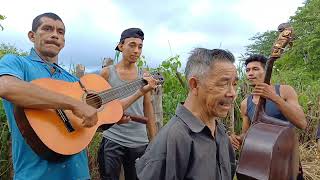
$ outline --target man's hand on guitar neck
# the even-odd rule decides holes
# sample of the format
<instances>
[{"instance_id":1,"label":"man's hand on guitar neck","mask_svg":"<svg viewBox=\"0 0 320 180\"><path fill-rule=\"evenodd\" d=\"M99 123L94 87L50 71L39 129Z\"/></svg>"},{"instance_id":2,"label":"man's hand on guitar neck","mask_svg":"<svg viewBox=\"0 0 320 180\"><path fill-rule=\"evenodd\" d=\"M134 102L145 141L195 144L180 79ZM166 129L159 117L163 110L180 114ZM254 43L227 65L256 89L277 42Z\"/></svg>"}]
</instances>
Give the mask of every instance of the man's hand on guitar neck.
<instances>
[{"instance_id":1,"label":"man's hand on guitar neck","mask_svg":"<svg viewBox=\"0 0 320 180\"><path fill-rule=\"evenodd\" d=\"M97 121L98 121L97 110L93 107L84 103L77 103L72 109L73 114L82 119L83 120L82 125L85 127L89 128L95 125L96 125Z\"/></svg>"},{"instance_id":2,"label":"man's hand on guitar neck","mask_svg":"<svg viewBox=\"0 0 320 180\"><path fill-rule=\"evenodd\" d=\"M143 96L150 91L154 89L158 86L158 83L159 81L153 78L150 74L146 73L145 72L143 78L149 83L137 91L132 95L126 98L120 100L121 103L124 110L128 108L131 104L141 97Z\"/></svg>"},{"instance_id":3,"label":"man's hand on guitar neck","mask_svg":"<svg viewBox=\"0 0 320 180\"><path fill-rule=\"evenodd\" d=\"M153 78L150 74L145 72L143 75L143 79L144 79L149 83L140 89L140 90L144 96L147 92L148 92L156 88L157 88L158 84L159 81Z\"/></svg>"}]
</instances>

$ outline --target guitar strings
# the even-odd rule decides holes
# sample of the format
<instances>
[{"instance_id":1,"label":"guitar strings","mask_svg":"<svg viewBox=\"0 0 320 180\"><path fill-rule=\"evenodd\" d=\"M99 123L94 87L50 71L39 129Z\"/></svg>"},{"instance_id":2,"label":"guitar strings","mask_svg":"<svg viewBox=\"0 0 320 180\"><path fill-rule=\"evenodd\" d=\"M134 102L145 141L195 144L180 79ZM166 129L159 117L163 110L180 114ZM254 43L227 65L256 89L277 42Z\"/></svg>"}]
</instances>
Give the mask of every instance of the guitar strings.
<instances>
[{"instance_id":1,"label":"guitar strings","mask_svg":"<svg viewBox=\"0 0 320 180\"><path fill-rule=\"evenodd\" d=\"M145 79L140 79L135 81L134 81L127 84L110 89L103 91L97 94L93 97L86 99L86 102L90 105L96 106L102 104L104 104L118 98L123 96L128 93L133 91L142 86L145 85L144 80ZM123 89L123 91L120 91L120 89ZM99 100L102 99L102 102Z\"/></svg>"},{"instance_id":2,"label":"guitar strings","mask_svg":"<svg viewBox=\"0 0 320 180\"><path fill-rule=\"evenodd\" d=\"M142 78L139 79L120 86L109 89L108 89L97 94L94 94L94 96L87 99L86 98L86 103L90 105L95 106L102 105L115 99L117 99L133 91L146 85L146 80ZM156 75L151 76L156 79L160 79L161 80L162 78L157 76L162 76L158 74ZM120 89L124 89L124 91L120 91ZM160 81L159 84L160 84L164 81ZM102 101L99 100L101 99Z\"/></svg>"},{"instance_id":3,"label":"guitar strings","mask_svg":"<svg viewBox=\"0 0 320 180\"><path fill-rule=\"evenodd\" d=\"M97 96L86 99L89 100L95 100L100 99L100 96L108 95L108 93L111 94L115 94L114 92L118 91L119 89L124 88L128 90L128 89L130 89L125 87L129 87L133 86L133 88L137 88L137 86L145 85L145 83L143 82L147 81L142 78L139 79L120 86L109 89L101 92L97 94ZM156 75L151 76L156 79L162 79L158 77L155 77ZM163 81L159 82L159 84L163 83L161 82ZM138 83L136 86L135 83ZM127 94L125 93L121 95ZM157 76L159 76L158 74Z\"/></svg>"}]
</instances>

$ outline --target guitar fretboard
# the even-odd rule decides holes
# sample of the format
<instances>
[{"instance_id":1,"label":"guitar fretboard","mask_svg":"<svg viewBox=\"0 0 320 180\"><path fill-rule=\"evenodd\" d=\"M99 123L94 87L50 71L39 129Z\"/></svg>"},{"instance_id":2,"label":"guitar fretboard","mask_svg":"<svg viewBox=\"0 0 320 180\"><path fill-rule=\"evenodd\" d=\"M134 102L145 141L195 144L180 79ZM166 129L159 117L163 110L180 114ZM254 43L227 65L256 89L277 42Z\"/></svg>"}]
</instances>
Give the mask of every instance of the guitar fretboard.
<instances>
[{"instance_id":1,"label":"guitar fretboard","mask_svg":"<svg viewBox=\"0 0 320 180\"><path fill-rule=\"evenodd\" d=\"M105 104L111 101L122 97L137 90L141 88L147 84L146 80L145 80L141 78L141 79L136 80L124 85L123 85L109 89L98 94L101 98L102 100L102 104Z\"/></svg>"}]
</instances>

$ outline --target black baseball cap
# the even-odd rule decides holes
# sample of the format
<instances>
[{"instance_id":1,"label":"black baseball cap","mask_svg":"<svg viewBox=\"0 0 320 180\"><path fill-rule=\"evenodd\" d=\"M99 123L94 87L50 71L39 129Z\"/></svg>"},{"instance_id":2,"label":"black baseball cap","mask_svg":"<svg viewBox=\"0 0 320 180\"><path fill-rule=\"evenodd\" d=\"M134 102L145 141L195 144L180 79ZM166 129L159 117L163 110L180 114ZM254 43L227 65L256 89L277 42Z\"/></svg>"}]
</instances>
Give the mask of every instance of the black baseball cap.
<instances>
[{"instance_id":1,"label":"black baseball cap","mask_svg":"<svg viewBox=\"0 0 320 180\"><path fill-rule=\"evenodd\" d=\"M125 30L121 33L121 37L119 43L123 41L124 39L129 38L138 38L142 40L143 42L144 38L144 34L143 31L139 28L130 28ZM120 49L118 47L119 44L118 44L115 49L115 50L120 51Z\"/></svg>"}]
</instances>

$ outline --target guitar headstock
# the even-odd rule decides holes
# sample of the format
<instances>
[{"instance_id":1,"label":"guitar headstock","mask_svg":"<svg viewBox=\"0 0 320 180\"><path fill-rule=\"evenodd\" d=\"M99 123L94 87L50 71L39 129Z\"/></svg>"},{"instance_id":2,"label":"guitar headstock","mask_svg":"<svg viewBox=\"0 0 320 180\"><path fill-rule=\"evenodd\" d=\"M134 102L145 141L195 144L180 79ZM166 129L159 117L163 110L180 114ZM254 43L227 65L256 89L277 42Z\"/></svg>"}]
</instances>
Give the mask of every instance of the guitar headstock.
<instances>
[{"instance_id":1,"label":"guitar headstock","mask_svg":"<svg viewBox=\"0 0 320 180\"><path fill-rule=\"evenodd\" d=\"M157 72L152 72L150 73L154 79L158 80L158 85L163 85L164 81L164 78L161 73Z\"/></svg>"},{"instance_id":2,"label":"guitar headstock","mask_svg":"<svg viewBox=\"0 0 320 180\"><path fill-rule=\"evenodd\" d=\"M284 50L286 46L290 43L292 43L293 35L293 28L288 24L281 24L278 28L278 30L280 33L277 39L273 45L271 55L270 57L275 59L280 58L280 57Z\"/></svg>"}]
</instances>

